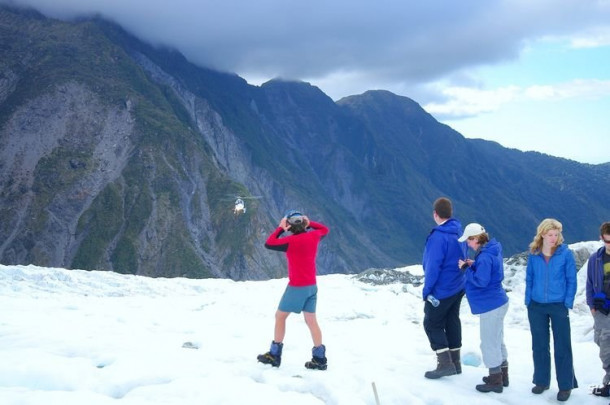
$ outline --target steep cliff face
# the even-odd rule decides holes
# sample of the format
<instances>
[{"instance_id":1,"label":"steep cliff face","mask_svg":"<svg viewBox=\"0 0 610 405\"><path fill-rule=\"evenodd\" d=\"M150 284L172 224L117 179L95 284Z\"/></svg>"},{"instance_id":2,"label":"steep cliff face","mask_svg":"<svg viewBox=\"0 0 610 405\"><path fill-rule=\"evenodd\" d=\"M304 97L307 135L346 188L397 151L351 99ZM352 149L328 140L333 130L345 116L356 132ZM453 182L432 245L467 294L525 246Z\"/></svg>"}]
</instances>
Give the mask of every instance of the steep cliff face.
<instances>
[{"instance_id":1,"label":"steep cliff face","mask_svg":"<svg viewBox=\"0 0 610 405\"><path fill-rule=\"evenodd\" d=\"M2 227L7 236L1 248L2 256L8 261L23 261L36 260L40 254L50 263L65 264L70 262L79 218L97 195L120 176L133 149L132 138L134 121L127 108L108 108L102 105L95 94L82 85L73 82L59 85L16 109L0 130L0 160L2 167L0 174L5 208L11 215L3 215Z\"/></svg>"},{"instance_id":2,"label":"steep cliff face","mask_svg":"<svg viewBox=\"0 0 610 405\"><path fill-rule=\"evenodd\" d=\"M352 272L359 268L377 263L399 263L396 259L382 251L368 233L360 229L361 224L352 209L360 202L352 190L363 188L356 184L360 167L349 150L340 142L344 123L350 120L335 104L332 100L318 89L306 83L272 81L259 88L248 86L242 79L235 76L201 69L191 72L192 66L182 56L170 51L154 50L140 44L132 44L128 47L134 59L157 84L170 88L187 112L191 122L210 148L216 162L231 178L244 186L251 194L263 196L261 200L252 202L261 209L260 220L267 223L267 231L273 228L287 207L296 207L332 225L333 238L327 238L321 248L319 256L320 271L325 272ZM255 249L258 255L257 263L270 253Z\"/></svg>"},{"instance_id":3,"label":"steep cliff face","mask_svg":"<svg viewBox=\"0 0 610 405\"><path fill-rule=\"evenodd\" d=\"M249 192L238 180L248 177L247 152L223 125L220 116L202 99L197 99L178 86L168 87L169 79L161 86L155 83L152 67L145 71L122 49L106 39L95 23L68 24L3 10L1 17L3 43L11 44L2 50L0 73L0 182L2 189L0 203L2 240L0 254L3 263L31 263L72 268L101 269L155 276L228 277L239 279L257 279L278 276L283 270L283 258L265 252L261 240L269 229L267 216L260 217L255 203L251 204L247 213L239 218L232 213L232 196ZM91 75L92 71L104 73L98 76Z\"/></svg>"},{"instance_id":4,"label":"steep cliff face","mask_svg":"<svg viewBox=\"0 0 610 405\"><path fill-rule=\"evenodd\" d=\"M63 267L96 268L151 275L225 276L225 270L221 268L215 244L215 233L208 207L206 176L220 176L208 162L211 158L203 153L200 145L186 143L180 146L168 140L146 138L137 124L137 104L128 99L122 106L105 104L84 83L66 82L16 108L0 131L2 173L0 177L3 187L3 234L7 235L1 247L3 261L17 263L46 263Z\"/></svg>"}]
</instances>

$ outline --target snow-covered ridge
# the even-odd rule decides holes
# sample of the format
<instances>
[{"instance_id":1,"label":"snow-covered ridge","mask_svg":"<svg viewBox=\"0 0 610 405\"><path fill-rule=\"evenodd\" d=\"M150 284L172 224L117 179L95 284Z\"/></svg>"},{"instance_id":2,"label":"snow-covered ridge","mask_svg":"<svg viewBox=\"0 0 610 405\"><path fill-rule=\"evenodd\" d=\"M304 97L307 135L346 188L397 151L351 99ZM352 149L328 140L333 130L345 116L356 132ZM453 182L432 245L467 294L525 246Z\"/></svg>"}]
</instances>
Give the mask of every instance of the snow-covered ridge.
<instances>
[{"instance_id":1,"label":"snow-covered ridge","mask_svg":"<svg viewBox=\"0 0 610 405\"><path fill-rule=\"evenodd\" d=\"M215 279L197 280L181 278L164 279L122 274L106 271L69 270L60 268L47 268L30 265L26 266L16 265L6 266L0 265L0 290L4 294L20 294L27 293L35 296L44 293L70 294L99 297L103 296L112 297L124 297L137 295L156 296L166 296L179 292L184 295L196 295L205 293L208 289L226 288L235 282L230 280L222 279Z\"/></svg>"}]
</instances>

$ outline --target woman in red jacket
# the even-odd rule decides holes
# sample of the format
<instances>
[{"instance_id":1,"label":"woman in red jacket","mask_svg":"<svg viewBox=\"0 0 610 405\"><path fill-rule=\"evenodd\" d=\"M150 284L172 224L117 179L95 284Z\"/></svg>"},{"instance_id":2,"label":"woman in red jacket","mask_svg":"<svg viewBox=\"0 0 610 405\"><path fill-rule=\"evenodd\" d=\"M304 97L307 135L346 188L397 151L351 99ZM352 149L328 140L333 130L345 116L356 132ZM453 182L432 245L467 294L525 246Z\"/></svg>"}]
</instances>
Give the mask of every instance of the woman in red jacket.
<instances>
[{"instance_id":1,"label":"woman in red jacket","mask_svg":"<svg viewBox=\"0 0 610 405\"><path fill-rule=\"evenodd\" d=\"M268 238L264 246L269 249L286 252L288 267L288 284L280 302L275 317L274 339L268 352L257 357L258 361L276 367L280 365L286 326L286 320L290 313L299 313L303 311L305 321L310 331L313 340L312 359L305 363L305 367L312 369L326 370L327 366L326 349L322 342L322 334L316 318L317 287L316 280L316 268L315 261L319 242L329 231L325 225L311 221L304 215L297 211L289 211L276 229ZM286 236L282 234L289 231L293 233Z\"/></svg>"}]
</instances>

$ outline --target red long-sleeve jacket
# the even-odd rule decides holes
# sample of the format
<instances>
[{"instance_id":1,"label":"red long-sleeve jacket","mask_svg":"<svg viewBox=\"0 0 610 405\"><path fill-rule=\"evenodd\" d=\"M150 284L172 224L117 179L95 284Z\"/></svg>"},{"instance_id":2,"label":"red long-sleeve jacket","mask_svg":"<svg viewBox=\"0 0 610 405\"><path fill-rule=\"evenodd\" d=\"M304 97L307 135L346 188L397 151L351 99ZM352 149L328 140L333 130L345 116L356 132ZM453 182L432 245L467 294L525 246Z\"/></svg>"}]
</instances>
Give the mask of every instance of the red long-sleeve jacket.
<instances>
[{"instance_id":1,"label":"red long-sleeve jacket","mask_svg":"<svg viewBox=\"0 0 610 405\"><path fill-rule=\"evenodd\" d=\"M315 261L317 253L318 244L323 237L328 234L329 230L325 225L316 222L310 221L307 231L303 233L280 237L284 231L280 226L269 236L264 246L269 249L286 252L288 267L288 271L289 285L298 287L316 285L316 266Z\"/></svg>"}]
</instances>

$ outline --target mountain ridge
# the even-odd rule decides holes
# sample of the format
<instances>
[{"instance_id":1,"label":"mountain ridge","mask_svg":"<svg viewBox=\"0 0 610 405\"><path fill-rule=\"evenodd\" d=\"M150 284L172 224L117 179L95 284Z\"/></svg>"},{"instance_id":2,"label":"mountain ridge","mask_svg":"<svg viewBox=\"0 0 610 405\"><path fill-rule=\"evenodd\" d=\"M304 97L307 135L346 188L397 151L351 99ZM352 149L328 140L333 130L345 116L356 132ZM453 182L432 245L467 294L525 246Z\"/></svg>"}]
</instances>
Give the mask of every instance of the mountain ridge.
<instances>
[{"instance_id":1,"label":"mountain ridge","mask_svg":"<svg viewBox=\"0 0 610 405\"><path fill-rule=\"evenodd\" d=\"M588 165L532 152L522 152L488 141L467 139L449 127L439 123L413 100L380 89L334 101L312 84L276 79L254 87L237 75L195 66L175 50L154 47L139 40L116 25L96 17L67 23L35 14L0 6L0 163L1 263L107 270L152 276L225 277L238 280L277 277L285 273L284 257L265 250L262 244L287 208L297 208L329 225L332 233L321 243L318 264L321 273L356 272L372 267L395 267L419 262L427 233L432 227L431 204L441 194L454 199L456 215L463 223L481 221L503 244L508 254L525 250L541 218L554 215L564 223L566 240L588 240L608 214L602 202L609 200L610 164ZM263 196L247 202L249 210L239 217L232 213L232 200L237 196Z\"/></svg>"}]
</instances>

